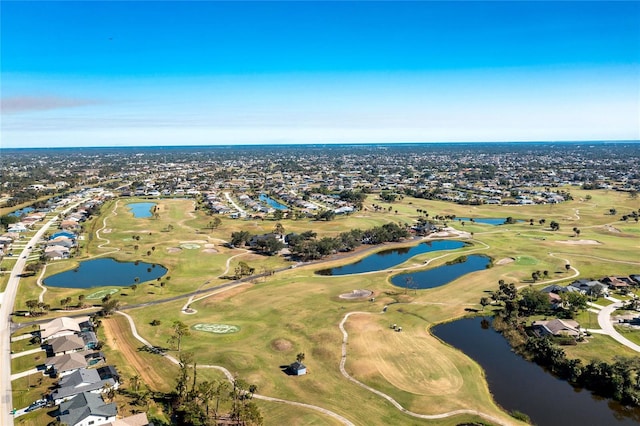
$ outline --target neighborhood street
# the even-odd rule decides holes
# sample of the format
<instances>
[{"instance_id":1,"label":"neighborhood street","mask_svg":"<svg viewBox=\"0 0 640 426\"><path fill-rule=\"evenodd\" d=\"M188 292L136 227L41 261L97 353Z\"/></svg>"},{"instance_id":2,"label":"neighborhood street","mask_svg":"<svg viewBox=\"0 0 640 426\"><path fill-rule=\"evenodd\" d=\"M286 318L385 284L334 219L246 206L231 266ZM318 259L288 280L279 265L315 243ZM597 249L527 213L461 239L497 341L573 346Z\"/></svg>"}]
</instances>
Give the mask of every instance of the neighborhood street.
<instances>
[{"instance_id":1,"label":"neighborhood street","mask_svg":"<svg viewBox=\"0 0 640 426\"><path fill-rule=\"evenodd\" d=\"M6 426L13 425L13 415L10 413L13 408L11 378L11 355L10 351L11 323L10 318L14 309L14 305L21 275L26 264L27 258L31 253L32 249L42 237L51 225L57 221L57 216L55 216L44 224L29 241L19 255L11 272L10 277L2 297L2 304L0 307L0 425ZM78 204L74 204L63 212L62 215L66 213Z\"/></svg>"}]
</instances>

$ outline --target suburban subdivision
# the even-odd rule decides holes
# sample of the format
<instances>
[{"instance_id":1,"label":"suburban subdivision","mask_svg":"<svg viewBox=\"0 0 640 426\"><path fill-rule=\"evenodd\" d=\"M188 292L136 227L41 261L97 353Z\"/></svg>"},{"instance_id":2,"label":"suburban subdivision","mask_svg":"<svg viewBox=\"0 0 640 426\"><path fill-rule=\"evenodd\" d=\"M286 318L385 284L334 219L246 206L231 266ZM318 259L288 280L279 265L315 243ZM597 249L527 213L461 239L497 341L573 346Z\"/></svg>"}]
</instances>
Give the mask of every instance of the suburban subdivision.
<instances>
[{"instance_id":1,"label":"suburban subdivision","mask_svg":"<svg viewBox=\"0 0 640 426\"><path fill-rule=\"evenodd\" d=\"M406 144L137 148L3 149L0 159L0 386L0 425L401 425L636 424L640 419L640 170L640 151L636 142L469 144Z\"/></svg>"}]
</instances>

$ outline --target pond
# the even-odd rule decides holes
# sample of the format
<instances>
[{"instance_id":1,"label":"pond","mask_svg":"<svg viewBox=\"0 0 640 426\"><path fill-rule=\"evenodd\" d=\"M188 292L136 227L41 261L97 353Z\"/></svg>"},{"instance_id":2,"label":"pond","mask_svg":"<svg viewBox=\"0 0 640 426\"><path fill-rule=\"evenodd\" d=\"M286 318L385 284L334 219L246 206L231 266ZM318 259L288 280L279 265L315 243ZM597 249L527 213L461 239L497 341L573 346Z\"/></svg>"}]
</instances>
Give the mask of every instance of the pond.
<instances>
[{"instance_id":1,"label":"pond","mask_svg":"<svg viewBox=\"0 0 640 426\"><path fill-rule=\"evenodd\" d=\"M460 241L448 240L435 240L437 241L424 242L415 246L384 250L370 255L355 263L334 268L317 271L316 273L320 275L331 275L335 276L377 271L383 270L400 264L417 255L434 251L458 249L462 247L466 244Z\"/></svg>"},{"instance_id":2,"label":"pond","mask_svg":"<svg viewBox=\"0 0 640 426\"><path fill-rule=\"evenodd\" d=\"M44 279L44 284L51 287L74 288L87 288L109 286L128 286L136 284L136 278L139 278L139 283L156 279L163 276L167 273L167 269L160 265L142 262L120 262L110 258L103 258L80 262L78 268L53 275Z\"/></svg>"},{"instance_id":3,"label":"pond","mask_svg":"<svg viewBox=\"0 0 640 426\"><path fill-rule=\"evenodd\" d=\"M152 211L156 204L157 203L143 202L139 203L134 203L126 204L133 214L135 218L149 218L153 215Z\"/></svg>"},{"instance_id":4,"label":"pond","mask_svg":"<svg viewBox=\"0 0 640 426\"><path fill-rule=\"evenodd\" d=\"M506 218L473 218L473 222L480 224L497 225L501 225L505 224ZM455 221L460 222L471 222L471 218L460 218L456 217ZM517 221L520 222L520 220Z\"/></svg>"},{"instance_id":5,"label":"pond","mask_svg":"<svg viewBox=\"0 0 640 426\"><path fill-rule=\"evenodd\" d=\"M510 346L504 337L490 327L490 319L470 318L436 326L431 330L434 335L460 350L479 363L484 370L490 391L498 404L508 411L516 410L529 415L532 423L540 426L551 425L579 426L590 425L637 425L640 420L640 409L629 409L612 400L598 397L585 390L576 389L567 382L555 377L536 364L528 361L511 351Z\"/></svg>"},{"instance_id":6,"label":"pond","mask_svg":"<svg viewBox=\"0 0 640 426\"><path fill-rule=\"evenodd\" d=\"M486 269L490 262L490 258L482 255L471 255L464 256L465 260L451 264L445 264L431 269L395 275L391 279L391 283L399 287L415 289L425 289L439 287L457 279L465 274Z\"/></svg>"},{"instance_id":7,"label":"pond","mask_svg":"<svg viewBox=\"0 0 640 426\"><path fill-rule=\"evenodd\" d=\"M277 210L288 210L287 206L280 203L264 194L260 194L259 199L262 202L266 203L271 207Z\"/></svg>"}]
</instances>

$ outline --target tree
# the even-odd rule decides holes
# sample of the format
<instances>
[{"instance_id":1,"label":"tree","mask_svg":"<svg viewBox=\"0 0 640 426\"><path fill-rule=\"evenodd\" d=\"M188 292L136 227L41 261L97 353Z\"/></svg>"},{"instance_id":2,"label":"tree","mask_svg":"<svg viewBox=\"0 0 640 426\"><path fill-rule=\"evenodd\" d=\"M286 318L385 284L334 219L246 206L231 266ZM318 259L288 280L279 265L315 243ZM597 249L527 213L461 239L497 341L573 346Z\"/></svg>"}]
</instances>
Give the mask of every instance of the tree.
<instances>
[{"instance_id":1,"label":"tree","mask_svg":"<svg viewBox=\"0 0 640 426\"><path fill-rule=\"evenodd\" d=\"M140 376L138 375L133 375L129 380L130 385L133 391L137 393L139 389L140 381Z\"/></svg>"},{"instance_id":2,"label":"tree","mask_svg":"<svg viewBox=\"0 0 640 426\"><path fill-rule=\"evenodd\" d=\"M572 318L581 310L586 309L587 305L587 296L577 292L565 292L560 295L562 303L562 307L568 310L569 314Z\"/></svg>"},{"instance_id":3,"label":"tree","mask_svg":"<svg viewBox=\"0 0 640 426\"><path fill-rule=\"evenodd\" d=\"M560 227L559 223L555 221L551 221L550 224L550 228L552 231L556 231L560 229Z\"/></svg>"},{"instance_id":4,"label":"tree","mask_svg":"<svg viewBox=\"0 0 640 426\"><path fill-rule=\"evenodd\" d=\"M297 362L302 363L304 361L305 357L305 353L301 352L296 355L296 358Z\"/></svg>"},{"instance_id":5,"label":"tree","mask_svg":"<svg viewBox=\"0 0 640 426\"><path fill-rule=\"evenodd\" d=\"M615 216L617 214L617 210L614 208L610 208L609 210L609 214L613 216Z\"/></svg>"},{"instance_id":6,"label":"tree","mask_svg":"<svg viewBox=\"0 0 640 426\"><path fill-rule=\"evenodd\" d=\"M178 353L181 349L182 338L186 336L190 336L190 332L188 326L179 320L175 320L172 327L173 335L168 339L168 343L176 345Z\"/></svg>"},{"instance_id":7,"label":"tree","mask_svg":"<svg viewBox=\"0 0 640 426\"><path fill-rule=\"evenodd\" d=\"M571 265L569 264L565 264L565 268L568 272L571 268Z\"/></svg>"},{"instance_id":8,"label":"tree","mask_svg":"<svg viewBox=\"0 0 640 426\"><path fill-rule=\"evenodd\" d=\"M537 281L540 277L538 272L536 271L531 274L532 278L532 280L535 282L533 283L537 282Z\"/></svg>"},{"instance_id":9,"label":"tree","mask_svg":"<svg viewBox=\"0 0 640 426\"><path fill-rule=\"evenodd\" d=\"M120 306L120 302L116 299L107 299L107 300L103 302L102 309L103 314L104 316L108 316L118 310Z\"/></svg>"},{"instance_id":10,"label":"tree","mask_svg":"<svg viewBox=\"0 0 640 426\"><path fill-rule=\"evenodd\" d=\"M282 223L279 222L275 224L273 231L274 234L283 235L285 232L285 230L282 224Z\"/></svg>"},{"instance_id":11,"label":"tree","mask_svg":"<svg viewBox=\"0 0 640 426\"><path fill-rule=\"evenodd\" d=\"M483 297L480 299L480 303L482 307L483 312L485 308L485 307L489 305L490 303L490 301L488 297Z\"/></svg>"},{"instance_id":12,"label":"tree","mask_svg":"<svg viewBox=\"0 0 640 426\"><path fill-rule=\"evenodd\" d=\"M236 231L238 232L233 232L231 235L231 239L230 244L233 246L238 246L246 244L250 239L251 238L251 234L247 231Z\"/></svg>"}]
</instances>

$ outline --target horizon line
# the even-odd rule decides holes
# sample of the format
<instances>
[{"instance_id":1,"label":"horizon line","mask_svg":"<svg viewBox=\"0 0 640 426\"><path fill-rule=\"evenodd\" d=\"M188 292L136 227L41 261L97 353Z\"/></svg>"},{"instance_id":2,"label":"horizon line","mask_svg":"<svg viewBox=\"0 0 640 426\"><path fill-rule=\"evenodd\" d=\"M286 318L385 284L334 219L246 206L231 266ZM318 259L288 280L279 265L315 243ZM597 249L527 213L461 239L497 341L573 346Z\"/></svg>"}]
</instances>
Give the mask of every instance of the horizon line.
<instances>
[{"instance_id":1,"label":"horizon line","mask_svg":"<svg viewBox=\"0 0 640 426\"><path fill-rule=\"evenodd\" d=\"M458 144L568 144L591 143L605 144L608 143L640 143L640 139L610 139L605 140L599 139L586 139L584 140L541 140L519 141L483 141L479 140L473 141L444 141L404 142L400 141L396 142L285 142L243 143L239 144L229 143L200 144L156 145L82 145L56 146L6 147L0 146L0 151L5 150L22 150L67 149L81 148L88 149L151 148L197 148L209 147L213 148L281 146L325 146L329 145L342 146L376 146L399 145L435 145Z\"/></svg>"}]
</instances>

